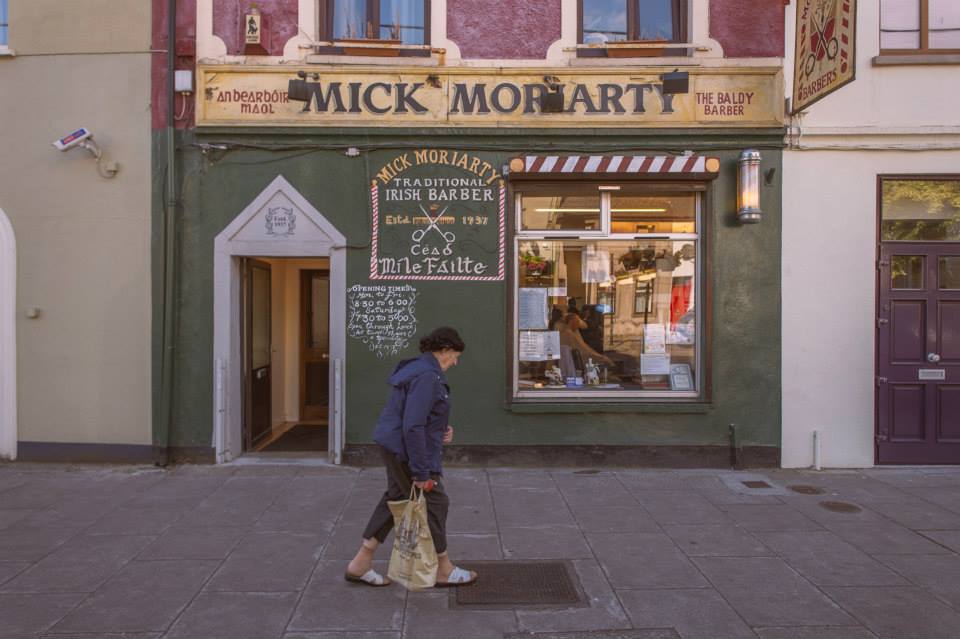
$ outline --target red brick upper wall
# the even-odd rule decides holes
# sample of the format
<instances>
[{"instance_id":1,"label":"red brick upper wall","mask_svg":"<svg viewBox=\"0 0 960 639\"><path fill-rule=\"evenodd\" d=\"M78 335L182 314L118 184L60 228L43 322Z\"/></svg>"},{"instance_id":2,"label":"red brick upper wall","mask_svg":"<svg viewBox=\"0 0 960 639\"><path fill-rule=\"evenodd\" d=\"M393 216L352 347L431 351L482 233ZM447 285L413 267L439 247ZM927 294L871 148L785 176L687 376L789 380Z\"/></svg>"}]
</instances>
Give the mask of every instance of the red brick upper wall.
<instances>
[{"instance_id":1,"label":"red brick upper wall","mask_svg":"<svg viewBox=\"0 0 960 639\"><path fill-rule=\"evenodd\" d=\"M785 8L783 0L710 0L710 37L718 41L724 49L724 55L729 58L746 57L782 57L784 53L784 12Z\"/></svg>"},{"instance_id":2,"label":"red brick upper wall","mask_svg":"<svg viewBox=\"0 0 960 639\"><path fill-rule=\"evenodd\" d=\"M230 55L243 55L245 51L245 42L243 36L245 32L244 16L249 12L251 5L256 5L261 11L261 44L267 55L280 56L287 41L296 35L298 28L298 0L213 0L213 32L223 40Z\"/></svg>"},{"instance_id":3,"label":"red brick upper wall","mask_svg":"<svg viewBox=\"0 0 960 639\"><path fill-rule=\"evenodd\" d=\"M447 0L447 37L458 45L463 58L486 59L506 59L545 58L550 44L561 38L561 0Z\"/></svg>"}]
</instances>

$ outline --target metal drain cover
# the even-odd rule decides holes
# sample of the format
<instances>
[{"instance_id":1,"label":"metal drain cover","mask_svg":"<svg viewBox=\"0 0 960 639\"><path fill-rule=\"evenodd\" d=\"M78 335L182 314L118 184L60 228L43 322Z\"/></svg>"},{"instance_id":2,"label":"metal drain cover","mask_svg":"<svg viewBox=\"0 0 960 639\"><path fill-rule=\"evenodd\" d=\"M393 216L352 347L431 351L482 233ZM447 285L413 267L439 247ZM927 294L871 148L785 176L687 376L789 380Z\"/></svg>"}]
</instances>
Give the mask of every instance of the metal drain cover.
<instances>
[{"instance_id":1,"label":"metal drain cover","mask_svg":"<svg viewBox=\"0 0 960 639\"><path fill-rule=\"evenodd\" d=\"M478 571L479 579L470 586L455 588L451 596L451 603L457 607L508 608L539 607L570 607L587 603L573 576L573 567L562 561L537 562L533 561L508 561L466 562L460 564L465 568Z\"/></svg>"},{"instance_id":2,"label":"metal drain cover","mask_svg":"<svg viewBox=\"0 0 960 639\"><path fill-rule=\"evenodd\" d=\"M808 495L819 495L825 493L824 489L815 486L805 485L792 485L788 487L791 491L801 494Z\"/></svg>"},{"instance_id":3,"label":"metal drain cover","mask_svg":"<svg viewBox=\"0 0 960 639\"><path fill-rule=\"evenodd\" d=\"M754 489L773 488L767 481L754 480L748 481L742 481L743 486Z\"/></svg>"},{"instance_id":4,"label":"metal drain cover","mask_svg":"<svg viewBox=\"0 0 960 639\"><path fill-rule=\"evenodd\" d=\"M851 503L835 501L822 501L818 504L823 508L832 512L843 513L854 513L861 512L861 508Z\"/></svg>"}]
</instances>

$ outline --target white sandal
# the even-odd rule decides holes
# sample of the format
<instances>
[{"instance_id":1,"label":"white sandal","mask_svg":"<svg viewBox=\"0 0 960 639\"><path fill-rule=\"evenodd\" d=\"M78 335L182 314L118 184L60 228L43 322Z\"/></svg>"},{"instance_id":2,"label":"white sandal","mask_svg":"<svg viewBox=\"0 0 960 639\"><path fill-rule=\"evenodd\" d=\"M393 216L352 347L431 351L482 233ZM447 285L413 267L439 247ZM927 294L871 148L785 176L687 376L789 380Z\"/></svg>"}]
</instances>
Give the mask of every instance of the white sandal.
<instances>
[{"instance_id":1,"label":"white sandal","mask_svg":"<svg viewBox=\"0 0 960 639\"><path fill-rule=\"evenodd\" d=\"M458 567L454 567L446 581L442 582L438 582L434 585L437 587L447 587L468 585L476 581L478 576L470 571L462 569Z\"/></svg>"},{"instance_id":2,"label":"white sandal","mask_svg":"<svg viewBox=\"0 0 960 639\"><path fill-rule=\"evenodd\" d=\"M348 572L345 572L344 577L346 581L354 583L359 583L374 587L381 587L390 585L392 582L371 568L361 576L352 575Z\"/></svg>"}]
</instances>

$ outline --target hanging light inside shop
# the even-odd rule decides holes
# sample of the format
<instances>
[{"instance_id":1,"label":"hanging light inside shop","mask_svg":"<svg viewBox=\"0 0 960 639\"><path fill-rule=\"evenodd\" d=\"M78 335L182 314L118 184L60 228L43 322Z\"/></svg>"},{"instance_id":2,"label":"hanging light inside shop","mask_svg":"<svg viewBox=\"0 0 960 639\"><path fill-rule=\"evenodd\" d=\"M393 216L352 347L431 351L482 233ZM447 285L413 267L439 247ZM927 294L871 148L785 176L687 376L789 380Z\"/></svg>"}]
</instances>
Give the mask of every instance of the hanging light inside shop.
<instances>
[{"instance_id":1,"label":"hanging light inside shop","mask_svg":"<svg viewBox=\"0 0 960 639\"><path fill-rule=\"evenodd\" d=\"M753 149L749 149L742 152L739 159L739 187L738 191L737 216L741 223L746 224L759 223L762 218L762 212L759 205L760 183L759 169L761 158L760 151Z\"/></svg>"}]
</instances>

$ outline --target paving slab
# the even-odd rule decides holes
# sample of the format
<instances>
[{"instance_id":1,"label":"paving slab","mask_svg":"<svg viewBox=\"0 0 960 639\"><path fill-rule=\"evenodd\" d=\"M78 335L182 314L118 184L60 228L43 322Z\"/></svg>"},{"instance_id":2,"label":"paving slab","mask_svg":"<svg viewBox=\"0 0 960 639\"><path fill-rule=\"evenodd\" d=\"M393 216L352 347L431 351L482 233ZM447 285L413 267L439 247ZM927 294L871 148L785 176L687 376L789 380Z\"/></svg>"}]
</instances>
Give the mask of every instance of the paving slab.
<instances>
[{"instance_id":1,"label":"paving slab","mask_svg":"<svg viewBox=\"0 0 960 639\"><path fill-rule=\"evenodd\" d=\"M454 561L459 559L486 560L497 560L504 559L504 554L501 546L500 537L496 534L452 534L447 532L448 552ZM388 549L383 549L385 554Z\"/></svg>"},{"instance_id":2,"label":"paving slab","mask_svg":"<svg viewBox=\"0 0 960 639\"><path fill-rule=\"evenodd\" d=\"M732 607L714 589L675 589L645 590L622 590L617 592L633 624L639 627L669 627L675 629L682 639L755 639L754 633Z\"/></svg>"},{"instance_id":3,"label":"paving slab","mask_svg":"<svg viewBox=\"0 0 960 639\"><path fill-rule=\"evenodd\" d=\"M910 586L901 576L832 533L825 532L775 532L757 533L759 537L795 570L818 586Z\"/></svg>"},{"instance_id":4,"label":"paving slab","mask_svg":"<svg viewBox=\"0 0 960 639\"><path fill-rule=\"evenodd\" d=\"M497 533L497 518L491 502L468 504L459 503L455 497L451 497L451 503L448 514L447 527L448 533ZM362 520L366 521L377 502L373 500L363 512Z\"/></svg>"},{"instance_id":5,"label":"paving slab","mask_svg":"<svg viewBox=\"0 0 960 639\"><path fill-rule=\"evenodd\" d=\"M454 635L459 639L503 639L505 633L517 631L517 621L514 612L510 610L481 610L447 609L448 594L441 592L409 593L406 608L403 635L404 639L449 639Z\"/></svg>"},{"instance_id":6,"label":"paving slab","mask_svg":"<svg viewBox=\"0 0 960 639\"><path fill-rule=\"evenodd\" d=\"M49 629L80 602L85 595L81 594L0 594L0 639L23 639L35 636Z\"/></svg>"},{"instance_id":7,"label":"paving slab","mask_svg":"<svg viewBox=\"0 0 960 639\"><path fill-rule=\"evenodd\" d=\"M378 588L346 582L343 577L346 566L343 561L320 561L298 605L288 626L288 631L369 631L373 630L402 631L407 592L397 584ZM379 561L373 565L381 574L386 574L387 562Z\"/></svg>"},{"instance_id":8,"label":"paving slab","mask_svg":"<svg viewBox=\"0 0 960 639\"><path fill-rule=\"evenodd\" d=\"M306 533L268 533L256 532L247 536L220 566L204 589L215 591L253 592L285 592L298 591L304 588L318 561L326 538L322 535Z\"/></svg>"},{"instance_id":9,"label":"paving slab","mask_svg":"<svg viewBox=\"0 0 960 639\"><path fill-rule=\"evenodd\" d=\"M960 514L940 507L931 503L916 499L912 502L891 504L885 503L873 505L874 509L891 520L912 529L945 530L960 530Z\"/></svg>"},{"instance_id":10,"label":"paving slab","mask_svg":"<svg viewBox=\"0 0 960 639\"><path fill-rule=\"evenodd\" d=\"M58 529L38 530L14 528L10 528L3 531L0 535L0 561L27 561L34 562L39 560L54 550L77 532L71 529Z\"/></svg>"},{"instance_id":11,"label":"paving slab","mask_svg":"<svg viewBox=\"0 0 960 639\"><path fill-rule=\"evenodd\" d=\"M520 629L526 631L557 631L619 629L630 627L630 622L617 596L597 562L593 560L579 560L572 562L589 607L572 607L568 609L536 610L517 610L517 616Z\"/></svg>"},{"instance_id":12,"label":"paving slab","mask_svg":"<svg viewBox=\"0 0 960 639\"><path fill-rule=\"evenodd\" d=\"M956 639L960 625L960 614L946 605L930 596L929 592L919 588L907 587L875 588L843 587L824 588L827 594L882 639Z\"/></svg>"},{"instance_id":13,"label":"paving slab","mask_svg":"<svg viewBox=\"0 0 960 639\"><path fill-rule=\"evenodd\" d=\"M157 538L138 555L138 559L224 559L244 535L246 531L241 528L224 527L192 528L173 526Z\"/></svg>"},{"instance_id":14,"label":"paving slab","mask_svg":"<svg viewBox=\"0 0 960 639\"><path fill-rule=\"evenodd\" d=\"M889 556L877 555L877 559L900 574L914 584L923 588L960 611L960 556L954 555L893 555Z\"/></svg>"},{"instance_id":15,"label":"paving slab","mask_svg":"<svg viewBox=\"0 0 960 639\"><path fill-rule=\"evenodd\" d=\"M830 526L830 530L849 543L867 554L950 554L950 550L933 541L902 526L891 522L885 523L838 525Z\"/></svg>"},{"instance_id":16,"label":"paving slab","mask_svg":"<svg viewBox=\"0 0 960 639\"><path fill-rule=\"evenodd\" d=\"M357 632L349 631L336 631L332 632L291 632L283 635L283 639L401 639L401 632L383 631L361 631Z\"/></svg>"},{"instance_id":17,"label":"paving slab","mask_svg":"<svg viewBox=\"0 0 960 639\"><path fill-rule=\"evenodd\" d=\"M664 526L663 530L687 556L770 556L774 553L768 548L753 534L734 524L706 524L702 525L680 525Z\"/></svg>"},{"instance_id":18,"label":"paving slab","mask_svg":"<svg viewBox=\"0 0 960 639\"><path fill-rule=\"evenodd\" d=\"M4 509L0 511L0 530L7 528L20 521L40 511L28 509Z\"/></svg>"},{"instance_id":19,"label":"paving slab","mask_svg":"<svg viewBox=\"0 0 960 639\"><path fill-rule=\"evenodd\" d=\"M492 490L497 521L500 527L518 527L560 525L575 525L576 521L563 500L559 491L555 489L546 490L540 489L533 490L495 486Z\"/></svg>"},{"instance_id":20,"label":"paving slab","mask_svg":"<svg viewBox=\"0 0 960 639\"><path fill-rule=\"evenodd\" d=\"M951 530L945 531L933 530L918 530L917 533L954 552L960 553L960 530Z\"/></svg>"},{"instance_id":21,"label":"paving slab","mask_svg":"<svg viewBox=\"0 0 960 639\"><path fill-rule=\"evenodd\" d=\"M132 561L55 626L55 632L153 632L165 631L196 594L218 565L215 561L182 560L178 561Z\"/></svg>"},{"instance_id":22,"label":"paving slab","mask_svg":"<svg viewBox=\"0 0 960 639\"><path fill-rule=\"evenodd\" d=\"M865 628L857 627L791 627L787 628L755 628L754 631L760 639L877 639L876 635Z\"/></svg>"},{"instance_id":23,"label":"paving slab","mask_svg":"<svg viewBox=\"0 0 960 639\"><path fill-rule=\"evenodd\" d=\"M581 631L532 633L524 632L507 634L503 639L681 639L673 629L620 629L616 630Z\"/></svg>"},{"instance_id":24,"label":"paving slab","mask_svg":"<svg viewBox=\"0 0 960 639\"><path fill-rule=\"evenodd\" d=\"M854 625L859 624L779 558L760 557L746 558L701 557L692 559L732 607L752 626Z\"/></svg>"},{"instance_id":25,"label":"paving slab","mask_svg":"<svg viewBox=\"0 0 960 639\"><path fill-rule=\"evenodd\" d=\"M501 526L500 536L505 558L510 560L529 559L568 559L593 558L594 554L584 537L584 533L576 525L554 525L548 526L517 528Z\"/></svg>"},{"instance_id":26,"label":"paving slab","mask_svg":"<svg viewBox=\"0 0 960 639\"><path fill-rule=\"evenodd\" d=\"M280 639L298 598L298 593L221 593L205 592L198 595L166 634L164 639Z\"/></svg>"},{"instance_id":27,"label":"paving slab","mask_svg":"<svg viewBox=\"0 0 960 639\"><path fill-rule=\"evenodd\" d=\"M578 505L574 504L570 506L579 527L585 532L661 532L661 527L647 511L637 504L618 506L597 505L593 502L587 502L589 505Z\"/></svg>"},{"instance_id":28,"label":"paving slab","mask_svg":"<svg viewBox=\"0 0 960 639\"><path fill-rule=\"evenodd\" d=\"M739 525L750 531L816 531L823 530L822 526L798 511L786 505L731 505L724 509L727 515Z\"/></svg>"},{"instance_id":29,"label":"paving slab","mask_svg":"<svg viewBox=\"0 0 960 639\"><path fill-rule=\"evenodd\" d=\"M586 538L614 588L689 588L708 587L709 584L701 573L681 551L666 534L659 533L588 533Z\"/></svg>"},{"instance_id":30,"label":"paving slab","mask_svg":"<svg viewBox=\"0 0 960 639\"><path fill-rule=\"evenodd\" d=\"M168 528L183 516L185 508L151 508L130 508L114 509L99 519L84 531L89 534L120 535L158 535Z\"/></svg>"},{"instance_id":31,"label":"paving slab","mask_svg":"<svg viewBox=\"0 0 960 639\"><path fill-rule=\"evenodd\" d=\"M0 586L33 565L31 562L25 561L20 562L14 561L0 561Z\"/></svg>"},{"instance_id":32,"label":"paving slab","mask_svg":"<svg viewBox=\"0 0 960 639\"><path fill-rule=\"evenodd\" d=\"M730 523L730 520L725 513L696 492L692 491L661 490L657 491L637 490L632 493L637 501L660 525L706 524L715 524Z\"/></svg>"}]
</instances>

